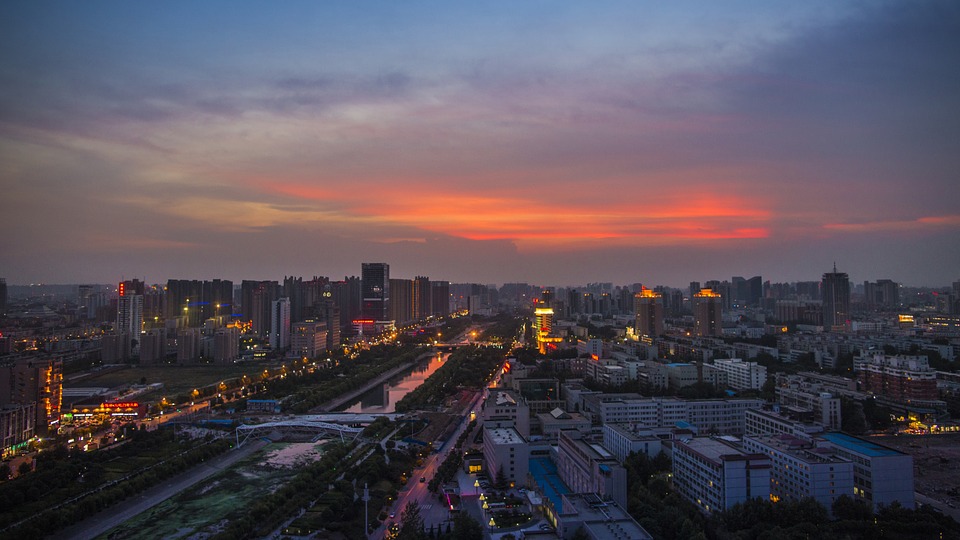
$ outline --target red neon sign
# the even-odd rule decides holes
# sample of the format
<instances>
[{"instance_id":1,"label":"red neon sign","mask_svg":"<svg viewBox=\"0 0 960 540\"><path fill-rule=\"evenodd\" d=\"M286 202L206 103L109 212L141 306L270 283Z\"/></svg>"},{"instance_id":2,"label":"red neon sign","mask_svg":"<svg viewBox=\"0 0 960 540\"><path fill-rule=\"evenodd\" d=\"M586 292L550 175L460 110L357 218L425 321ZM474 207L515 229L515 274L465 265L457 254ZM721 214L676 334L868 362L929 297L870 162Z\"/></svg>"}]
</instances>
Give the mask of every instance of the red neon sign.
<instances>
[{"instance_id":1,"label":"red neon sign","mask_svg":"<svg viewBox=\"0 0 960 540\"><path fill-rule=\"evenodd\" d=\"M109 403L102 403L100 408L109 409L120 409L137 408L141 405L137 402L113 402Z\"/></svg>"}]
</instances>

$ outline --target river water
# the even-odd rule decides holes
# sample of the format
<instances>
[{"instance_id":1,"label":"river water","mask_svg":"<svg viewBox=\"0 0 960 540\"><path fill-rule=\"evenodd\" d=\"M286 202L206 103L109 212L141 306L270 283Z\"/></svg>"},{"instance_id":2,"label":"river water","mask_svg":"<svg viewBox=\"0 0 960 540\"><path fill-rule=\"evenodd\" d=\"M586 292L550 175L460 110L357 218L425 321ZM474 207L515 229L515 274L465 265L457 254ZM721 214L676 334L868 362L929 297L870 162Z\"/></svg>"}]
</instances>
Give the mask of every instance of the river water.
<instances>
[{"instance_id":1,"label":"river water","mask_svg":"<svg viewBox=\"0 0 960 540\"><path fill-rule=\"evenodd\" d=\"M445 362L450 354L442 354L430 358L415 366L409 371L402 372L384 383L375 387L361 396L359 400L346 408L343 412L372 414L379 413L395 413L395 403L411 391L419 386Z\"/></svg>"}]
</instances>

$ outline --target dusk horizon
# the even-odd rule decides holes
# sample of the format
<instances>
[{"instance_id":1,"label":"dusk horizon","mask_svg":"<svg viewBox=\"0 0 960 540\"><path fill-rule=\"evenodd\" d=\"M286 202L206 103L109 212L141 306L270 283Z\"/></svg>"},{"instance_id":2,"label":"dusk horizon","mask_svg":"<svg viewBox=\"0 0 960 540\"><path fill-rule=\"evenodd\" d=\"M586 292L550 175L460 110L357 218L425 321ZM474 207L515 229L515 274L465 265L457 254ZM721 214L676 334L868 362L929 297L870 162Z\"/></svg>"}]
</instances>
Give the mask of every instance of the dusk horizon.
<instances>
[{"instance_id":1,"label":"dusk horizon","mask_svg":"<svg viewBox=\"0 0 960 540\"><path fill-rule=\"evenodd\" d=\"M758 275L773 282L816 281L835 266L855 281L886 279L913 286L946 286L960 278L960 224L956 176L960 160L960 6L951 2L696 4L684 7L614 2L595 4L403 4L223 3L144 5L109 2L42 4L9 1L0 11L0 228L0 275L10 283L114 283L122 279L279 279L284 276L357 276L361 262L387 262L396 277L423 275L455 282L575 285L593 282L637 283L684 287L690 282Z\"/></svg>"}]
</instances>

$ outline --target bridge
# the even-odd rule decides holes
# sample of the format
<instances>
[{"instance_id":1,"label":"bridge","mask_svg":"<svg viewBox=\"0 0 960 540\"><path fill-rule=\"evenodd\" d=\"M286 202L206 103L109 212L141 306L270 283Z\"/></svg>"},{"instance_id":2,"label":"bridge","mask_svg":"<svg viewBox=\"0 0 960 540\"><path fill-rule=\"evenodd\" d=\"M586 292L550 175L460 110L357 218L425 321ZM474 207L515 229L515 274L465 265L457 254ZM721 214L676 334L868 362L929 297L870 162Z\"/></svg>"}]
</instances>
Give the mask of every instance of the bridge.
<instances>
[{"instance_id":1,"label":"bridge","mask_svg":"<svg viewBox=\"0 0 960 540\"><path fill-rule=\"evenodd\" d=\"M237 448L241 447L251 436L255 437L272 434L276 432L283 433L303 434L313 436L313 440L318 440L322 435L338 433L342 441L346 439L345 434L350 436L351 440L359 436L364 428L346 426L342 424L299 418L284 420L252 425L240 425L236 429Z\"/></svg>"}]
</instances>

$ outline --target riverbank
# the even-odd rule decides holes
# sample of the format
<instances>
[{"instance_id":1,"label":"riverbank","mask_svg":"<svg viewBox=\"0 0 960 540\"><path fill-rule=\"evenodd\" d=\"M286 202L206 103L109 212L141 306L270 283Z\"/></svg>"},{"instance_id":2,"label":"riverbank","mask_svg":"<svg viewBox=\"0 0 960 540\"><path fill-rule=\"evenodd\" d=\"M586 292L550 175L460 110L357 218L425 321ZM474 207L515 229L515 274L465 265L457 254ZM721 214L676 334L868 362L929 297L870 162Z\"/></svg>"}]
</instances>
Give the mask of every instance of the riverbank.
<instances>
[{"instance_id":1,"label":"riverbank","mask_svg":"<svg viewBox=\"0 0 960 540\"><path fill-rule=\"evenodd\" d=\"M424 360L435 356L436 352L428 352L420 355L414 361L406 363L389 370L351 391L343 394L315 408L310 410L310 413L317 414L331 412L348 405L360 399L363 394L403 372L413 368Z\"/></svg>"}]
</instances>

